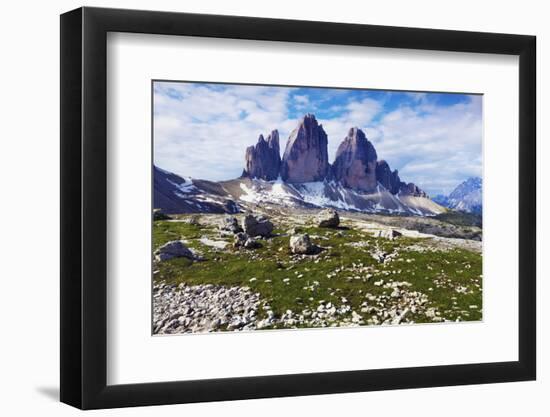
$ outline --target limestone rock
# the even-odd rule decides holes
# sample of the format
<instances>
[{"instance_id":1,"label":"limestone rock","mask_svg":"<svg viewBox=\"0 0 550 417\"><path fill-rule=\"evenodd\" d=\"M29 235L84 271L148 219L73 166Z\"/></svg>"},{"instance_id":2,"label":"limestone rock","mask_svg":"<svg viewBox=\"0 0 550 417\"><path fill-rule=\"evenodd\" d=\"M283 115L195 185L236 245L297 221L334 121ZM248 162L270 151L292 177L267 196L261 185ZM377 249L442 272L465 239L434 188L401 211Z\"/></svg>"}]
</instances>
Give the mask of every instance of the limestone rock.
<instances>
[{"instance_id":1,"label":"limestone rock","mask_svg":"<svg viewBox=\"0 0 550 417\"><path fill-rule=\"evenodd\" d=\"M404 194L418 197L422 197L427 198L428 196L426 193L413 183L409 183L407 184L401 181L399 191Z\"/></svg>"},{"instance_id":2,"label":"limestone rock","mask_svg":"<svg viewBox=\"0 0 550 417\"><path fill-rule=\"evenodd\" d=\"M245 244L249 237L246 233L242 232L239 232L235 234L234 241L233 245L235 248L244 247Z\"/></svg>"},{"instance_id":3,"label":"limestone rock","mask_svg":"<svg viewBox=\"0 0 550 417\"><path fill-rule=\"evenodd\" d=\"M320 212L317 217L318 227L334 228L338 227L340 222L339 216L337 211L332 209L325 209Z\"/></svg>"},{"instance_id":4,"label":"limestone rock","mask_svg":"<svg viewBox=\"0 0 550 417\"><path fill-rule=\"evenodd\" d=\"M327 147L328 143L327 135L322 126L318 124L317 120L313 114L306 114L300 122L297 128L293 130L287 142L281 165L281 176L283 181L291 183L300 183L321 181L328 177L330 172L330 166L328 162L328 151Z\"/></svg>"},{"instance_id":5,"label":"limestone rock","mask_svg":"<svg viewBox=\"0 0 550 417\"><path fill-rule=\"evenodd\" d=\"M220 225L220 230L225 231L227 231L235 234L243 231L243 230L239 225L237 218L232 216L226 216L222 221Z\"/></svg>"},{"instance_id":6,"label":"limestone rock","mask_svg":"<svg viewBox=\"0 0 550 417\"><path fill-rule=\"evenodd\" d=\"M266 140L261 134L256 145L248 147L245 154L245 168L242 175L252 178L256 178L271 181L277 179L279 175L281 162L279 143L279 135L277 130L273 130Z\"/></svg>"},{"instance_id":7,"label":"limestone rock","mask_svg":"<svg viewBox=\"0 0 550 417\"><path fill-rule=\"evenodd\" d=\"M245 233L252 237L262 236L263 237L269 237L274 229L274 226L265 216L249 214L244 217L242 224L242 227Z\"/></svg>"},{"instance_id":8,"label":"limestone rock","mask_svg":"<svg viewBox=\"0 0 550 417\"><path fill-rule=\"evenodd\" d=\"M247 249L256 249L261 247L262 246L260 242L259 242L255 239L251 237L249 237L244 243L243 247Z\"/></svg>"},{"instance_id":9,"label":"limestone rock","mask_svg":"<svg viewBox=\"0 0 550 417\"><path fill-rule=\"evenodd\" d=\"M385 160L381 160L377 161L376 168L376 178L379 183L387 189L390 193L395 194L399 192L401 181L397 169L392 172L388 164Z\"/></svg>"},{"instance_id":10,"label":"limestone rock","mask_svg":"<svg viewBox=\"0 0 550 417\"><path fill-rule=\"evenodd\" d=\"M340 182L343 186L362 191L373 191L376 187L377 183L376 176L376 169L377 153L372 143L368 141L364 133L361 129L354 127L349 130L348 134L338 148L332 169L335 180Z\"/></svg>"},{"instance_id":11,"label":"limestone rock","mask_svg":"<svg viewBox=\"0 0 550 417\"><path fill-rule=\"evenodd\" d=\"M168 220L172 218L166 214L160 209L154 209L153 212L153 220Z\"/></svg>"},{"instance_id":12,"label":"limestone rock","mask_svg":"<svg viewBox=\"0 0 550 417\"><path fill-rule=\"evenodd\" d=\"M302 254L309 255L316 254L320 252L320 248L312 243L308 234L301 234L295 235L290 237L290 248L293 254Z\"/></svg>"},{"instance_id":13,"label":"limestone rock","mask_svg":"<svg viewBox=\"0 0 550 417\"><path fill-rule=\"evenodd\" d=\"M396 230L392 229L388 229L384 230L379 230L375 233L374 237L379 237L387 239L392 240L401 236L402 236L402 233Z\"/></svg>"},{"instance_id":14,"label":"limestone rock","mask_svg":"<svg viewBox=\"0 0 550 417\"><path fill-rule=\"evenodd\" d=\"M172 241L165 244L158 248L155 252L155 257L157 261L164 261L175 258L184 257L193 260L197 259L196 255L185 245L183 241L178 240L176 241Z\"/></svg>"}]
</instances>

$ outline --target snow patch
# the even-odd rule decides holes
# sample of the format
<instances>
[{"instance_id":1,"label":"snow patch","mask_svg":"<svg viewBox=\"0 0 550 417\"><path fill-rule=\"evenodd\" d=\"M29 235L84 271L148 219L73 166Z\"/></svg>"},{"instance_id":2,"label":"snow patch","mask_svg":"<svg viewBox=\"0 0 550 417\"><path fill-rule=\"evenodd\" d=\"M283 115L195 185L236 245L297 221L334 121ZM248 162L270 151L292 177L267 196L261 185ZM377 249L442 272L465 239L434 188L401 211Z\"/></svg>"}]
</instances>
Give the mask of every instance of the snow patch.
<instances>
[{"instance_id":1,"label":"snow patch","mask_svg":"<svg viewBox=\"0 0 550 417\"><path fill-rule=\"evenodd\" d=\"M292 206L295 206L292 195L285 190L285 185L282 180L278 180L272 183L262 181L255 183L252 187L248 187L246 184L242 183L240 185L241 190L245 193L238 197L245 202L254 203L267 203L284 204Z\"/></svg>"},{"instance_id":2,"label":"snow patch","mask_svg":"<svg viewBox=\"0 0 550 417\"><path fill-rule=\"evenodd\" d=\"M166 179L169 183L176 187L179 191L174 193L179 197L181 198L186 197L181 193L185 194L197 191L197 188L193 183L192 179L190 177L187 177L183 178L185 182L179 184L169 179Z\"/></svg>"}]
</instances>

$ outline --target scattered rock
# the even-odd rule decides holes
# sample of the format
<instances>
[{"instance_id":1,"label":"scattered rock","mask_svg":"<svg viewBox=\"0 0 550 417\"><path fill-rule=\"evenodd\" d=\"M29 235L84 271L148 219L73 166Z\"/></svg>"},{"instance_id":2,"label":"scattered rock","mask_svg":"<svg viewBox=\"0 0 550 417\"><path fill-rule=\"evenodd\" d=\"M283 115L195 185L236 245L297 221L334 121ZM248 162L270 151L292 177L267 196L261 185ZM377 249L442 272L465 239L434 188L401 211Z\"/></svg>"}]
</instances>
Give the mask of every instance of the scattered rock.
<instances>
[{"instance_id":1,"label":"scattered rock","mask_svg":"<svg viewBox=\"0 0 550 417\"><path fill-rule=\"evenodd\" d=\"M226 329L231 330L249 330L255 328L256 313L260 306L260 297L258 293L254 293L247 287L227 287L208 284L189 286L185 284L173 285L155 284L153 288L153 296L155 300L153 312L153 334L195 333L208 332Z\"/></svg>"},{"instance_id":2,"label":"scattered rock","mask_svg":"<svg viewBox=\"0 0 550 417\"><path fill-rule=\"evenodd\" d=\"M225 231L227 231L235 234L243 231L243 230L238 223L238 221L236 217L232 216L226 216L222 221L220 225L220 230Z\"/></svg>"},{"instance_id":3,"label":"scattered rock","mask_svg":"<svg viewBox=\"0 0 550 417\"><path fill-rule=\"evenodd\" d=\"M262 247L261 243L259 242L255 239L251 237L249 237L245 242L243 246L244 248L249 249L256 249Z\"/></svg>"},{"instance_id":4,"label":"scattered rock","mask_svg":"<svg viewBox=\"0 0 550 417\"><path fill-rule=\"evenodd\" d=\"M233 246L236 248L243 247L249 237L246 233L242 232L240 232L236 234L235 233Z\"/></svg>"},{"instance_id":5,"label":"scattered rock","mask_svg":"<svg viewBox=\"0 0 550 417\"><path fill-rule=\"evenodd\" d=\"M176 241L172 241L165 244L158 248L155 252L155 257L157 261L164 261L175 258L184 257L193 260L195 260L199 258L185 245L183 241L178 240Z\"/></svg>"},{"instance_id":6,"label":"scattered rock","mask_svg":"<svg viewBox=\"0 0 550 417\"><path fill-rule=\"evenodd\" d=\"M168 220L172 218L166 214L160 209L154 209L153 212L153 220Z\"/></svg>"},{"instance_id":7,"label":"scattered rock","mask_svg":"<svg viewBox=\"0 0 550 417\"><path fill-rule=\"evenodd\" d=\"M334 228L338 227L340 222L338 212L332 209L325 209L320 212L317 217L318 226L326 228Z\"/></svg>"},{"instance_id":8,"label":"scattered rock","mask_svg":"<svg viewBox=\"0 0 550 417\"><path fill-rule=\"evenodd\" d=\"M385 238L391 240L392 240L401 236L402 236L402 233L394 229L385 229L383 230L379 230L375 232L374 237L378 237Z\"/></svg>"},{"instance_id":9,"label":"scattered rock","mask_svg":"<svg viewBox=\"0 0 550 417\"><path fill-rule=\"evenodd\" d=\"M242 224L245 233L252 237L262 236L263 237L270 237L274 228L273 224L265 217L261 215L248 214L244 218Z\"/></svg>"},{"instance_id":10,"label":"scattered rock","mask_svg":"<svg viewBox=\"0 0 550 417\"><path fill-rule=\"evenodd\" d=\"M316 254L320 252L320 248L311 242L308 234L301 234L295 235L290 237L290 248L293 254L302 254L309 255Z\"/></svg>"}]
</instances>

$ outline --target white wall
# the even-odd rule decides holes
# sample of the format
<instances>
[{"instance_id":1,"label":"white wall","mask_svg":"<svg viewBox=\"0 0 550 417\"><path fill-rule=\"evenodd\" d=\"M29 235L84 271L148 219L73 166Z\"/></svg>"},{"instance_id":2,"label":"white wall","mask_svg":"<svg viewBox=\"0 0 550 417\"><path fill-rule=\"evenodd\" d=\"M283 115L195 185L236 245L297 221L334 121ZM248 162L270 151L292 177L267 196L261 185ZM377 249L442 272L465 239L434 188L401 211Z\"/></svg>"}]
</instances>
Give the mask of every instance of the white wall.
<instances>
[{"instance_id":1,"label":"white wall","mask_svg":"<svg viewBox=\"0 0 550 417\"><path fill-rule=\"evenodd\" d=\"M60 0L56 2L7 2L3 5L0 29L2 86L0 90L1 128L2 229L0 317L2 321L2 341L0 345L0 409L4 415L76 415L76 410L57 402L58 382L58 297L59 191L58 187L59 73L59 13L81 6L78 1ZM549 134L549 122L542 120L550 92L544 73L549 74L550 34L544 2L532 0L516 1L469 1L454 2L401 0L368 2L341 0L337 2L303 1L205 0L190 2L162 0L87 1L88 6L115 7L274 17L437 28L534 34L538 36L538 61L539 213L549 209L549 194L542 194L544 181L549 179L550 167L541 167L544 156L550 157L548 144L540 139ZM336 415L355 414L424 416L507 415L546 416L550 408L546 395L550 388L550 366L548 360L550 307L544 300L550 289L546 279L550 270L543 256L550 250L548 218L539 217L539 305L538 309L539 351L538 382L533 382L309 397L102 411L94 415L220 415Z\"/></svg>"}]
</instances>

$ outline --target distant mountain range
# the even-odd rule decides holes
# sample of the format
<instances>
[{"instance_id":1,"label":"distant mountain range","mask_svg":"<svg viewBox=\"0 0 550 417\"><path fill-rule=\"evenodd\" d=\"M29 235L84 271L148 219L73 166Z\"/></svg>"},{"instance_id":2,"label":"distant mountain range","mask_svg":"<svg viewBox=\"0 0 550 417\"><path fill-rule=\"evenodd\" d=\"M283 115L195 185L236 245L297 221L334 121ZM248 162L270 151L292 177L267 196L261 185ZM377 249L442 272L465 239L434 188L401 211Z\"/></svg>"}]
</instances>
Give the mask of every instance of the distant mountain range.
<instances>
[{"instance_id":1,"label":"distant mountain range","mask_svg":"<svg viewBox=\"0 0 550 417\"><path fill-rule=\"evenodd\" d=\"M432 199L440 205L459 211L476 214L482 214L482 179L478 177L471 177L457 186L448 196L442 195L438 195Z\"/></svg>"},{"instance_id":2,"label":"distant mountain range","mask_svg":"<svg viewBox=\"0 0 550 417\"><path fill-rule=\"evenodd\" d=\"M418 215L436 215L447 210L432 200L415 184L401 181L397 170L392 171L387 161L379 160L375 149L362 130L356 127L350 129L338 148L334 162L330 164L328 160L328 136L313 114L306 114L289 136L282 159L280 155L278 130L273 130L265 139L262 134L255 145L247 148L245 152L245 167L240 178L217 182L187 178L154 167L154 207L169 213L232 213L244 210L255 205L284 205L288 207L331 207L349 211L394 213Z\"/></svg>"}]
</instances>

